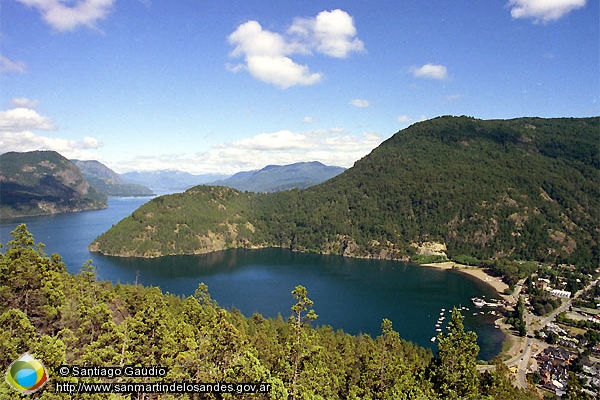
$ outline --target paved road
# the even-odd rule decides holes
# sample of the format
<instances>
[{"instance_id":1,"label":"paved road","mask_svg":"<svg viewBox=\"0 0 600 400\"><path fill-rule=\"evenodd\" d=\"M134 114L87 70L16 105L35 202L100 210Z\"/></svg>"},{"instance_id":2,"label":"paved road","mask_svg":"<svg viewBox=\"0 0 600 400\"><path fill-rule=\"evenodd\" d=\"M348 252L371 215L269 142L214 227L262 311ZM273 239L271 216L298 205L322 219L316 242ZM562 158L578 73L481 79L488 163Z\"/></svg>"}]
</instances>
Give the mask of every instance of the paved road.
<instances>
[{"instance_id":1,"label":"paved road","mask_svg":"<svg viewBox=\"0 0 600 400\"><path fill-rule=\"evenodd\" d=\"M505 362L506 366L518 366L517 381L517 387L523 388L527 388L526 375L532 354L532 346L536 341L536 339L525 337L525 340L521 341L517 355ZM569 309L573 299L580 296L583 291L595 285L599 280L593 281L583 289L577 292L573 297L566 300L556 309L548 315L542 318L535 317L526 309L524 316L526 324L526 332L531 335L534 329L540 330L555 319L557 315Z\"/></svg>"}]
</instances>

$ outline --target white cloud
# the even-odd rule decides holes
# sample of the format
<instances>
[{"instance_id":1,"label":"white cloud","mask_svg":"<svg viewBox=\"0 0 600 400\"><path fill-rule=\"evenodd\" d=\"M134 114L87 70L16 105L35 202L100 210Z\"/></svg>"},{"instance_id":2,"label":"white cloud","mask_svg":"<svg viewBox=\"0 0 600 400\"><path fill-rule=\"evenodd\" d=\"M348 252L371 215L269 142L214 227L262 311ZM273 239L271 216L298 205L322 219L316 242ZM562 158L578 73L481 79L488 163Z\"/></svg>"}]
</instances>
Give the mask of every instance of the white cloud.
<instances>
[{"instance_id":1,"label":"white cloud","mask_svg":"<svg viewBox=\"0 0 600 400\"><path fill-rule=\"evenodd\" d=\"M321 73L311 73L307 66L298 64L288 57L280 56L258 55L246 56L247 66L248 70L252 76L264 82L271 83L284 89L297 85L311 85L319 82L322 78Z\"/></svg>"},{"instance_id":2,"label":"white cloud","mask_svg":"<svg viewBox=\"0 0 600 400\"><path fill-rule=\"evenodd\" d=\"M283 130L272 133L263 133L250 138L234 142L229 145L221 145L227 147L245 150L250 150L271 151L275 150L280 151L291 151L301 149L305 150L306 149L314 148L314 143L311 143L305 135L294 133L288 130Z\"/></svg>"},{"instance_id":3,"label":"white cloud","mask_svg":"<svg viewBox=\"0 0 600 400\"><path fill-rule=\"evenodd\" d=\"M5 111L0 111L0 148L3 152L8 151L14 151L21 152L39 150L53 150L58 152L68 158L91 159L97 158L88 150L101 148L103 144L96 139L91 137L85 137L79 141L71 139L55 138L36 134L31 131L36 130L55 130L57 129L51 119L40 115L34 110L24 107L19 107ZM10 103L17 104L22 104L37 105L37 101L24 98L16 98Z\"/></svg>"},{"instance_id":4,"label":"white cloud","mask_svg":"<svg viewBox=\"0 0 600 400\"><path fill-rule=\"evenodd\" d=\"M245 64L226 64L226 68L234 73L245 69L256 79L284 88L299 85L312 85L322 81L323 73L312 72L308 66L293 61L292 56L297 54L310 55L315 51L331 57L342 58L347 57L352 51L361 51L365 48L363 44L356 36L356 31L352 17L344 11L343 10L323 11L314 18L298 18L286 33L282 34L264 29L257 21L248 21L240 25L228 36L228 43L234 47L230 54L231 57L244 57Z\"/></svg>"},{"instance_id":5,"label":"white cloud","mask_svg":"<svg viewBox=\"0 0 600 400\"><path fill-rule=\"evenodd\" d=\"M34 108L38 106L39 105L39 101L37 100L33 100L23 97L19 98L13 98L10 103L13 107Z\"/></svg>"},{"instance_id":6,"label":"white cloud","mask_svg":"<svg viewBox=\"0 0 600 400\"><path fill-rule=\"evenodd\" d=\"M27 67L25 63L20 61L13 61L6 57L0 54L0 72L11 72L26 73Z\"/></svg>"},{"instance_id":7,"label":"white cloud","mask_svg":"<svg viewBox=\"0 0 600 400\"><path fill-rule=\"evenodd\" d=\"M96 28L96 22L105 18L111 10L115 0L80 0L72 4L72 1L62 0L17 0L18 2L38 10L47 24L59 31L71 31L81 26L85 26L89 28Z\"/></svg>"},{"instance_id":8,"label":"white cloud","mask_svg":"<svg viewBox=\"0 0 600 400\"><path fill-rule=\"evenodd\" d=\"M236 57L245 56L246 66L239 64L227 67L230 71L237 72L245 68L255 78L265 82L273 84L282 88L286 88L297 85L312 85L321 80L322 76L318 73L311 73L307 66L295 63L288 55L293 52L293 48L287 44L284 38L279 34L262 29L261 25L255 21L248 21L237 28L228 38L230 44L236 46L230 55Z\"/></svg>"},{"instance_id":9,"label":"white cloud","mask_svg":"<svg viewBox=\"0 0 600 400\"><path fill-rule=\"evenodd\" d=\"M302 121L305 123L312 123L316 121L316 118L312 116L305 116Z\"/></svg>"},{"instance_id":10,"label":"white cloud","mask_svg":"<svg viewBox=\"0 0 600 400\"><path fill-rule=\"evenodd\" d=\"M227 173L231 174L244 170L256 170L270 164L277 164L282 165L305 161L319 161L325 164L349 167L356 161L367 154L382 142L382 138L375 133L367 133L357 136L349 134L341 128L333 128L325 130L317 130L302 132L292 132L288 130L283 130L271 133L262 133L249 138L236 141L222 143L205 152L193 155L180 154L174 155L138 157L125 162L117 163L116 168L121 171L167 169L176 169L188 171L194 173Z\"/></svg>"},{"instance_id":11,"label":"white cloud","mask_svg":"<svg viewBox=\"0 0 600 400\"><path fill-rule=\"evenodd\" d=\"M572 11L576 9L584 7L586 4L586 0L510 0L507 6L511 8L511 16L514 18L533 18L535 23L545 23L557 20Z\"/></svg>"},{"instance_id":12,"label":"white cloud","mask_svg":"<svg viewBox=\"0 0 600 400\"><path fill-rule=\"evenodd\" d=\"M34 110L23 107L19 107L5 111L0 111L0 132L13 132L25 130L53 130L57 129L49 118L41 116Z\"/></svg>"},{"instance_id":13,"label":"white cloud","mask_svg":"<svg viewBox=\"0 0 600 400\"><path fill-rule=\"evenodd\" d=\"M350 102L350 104L356 107L361 108L365 108L369 107L370 103L368 100L360 99L352 99Z\"/></svg>"},{"instance_id":14,"label":"white cloud","mask_svg":"<svg viewBox=\"0 0 600 400\"><path fill-rule=\"evenodd\" d=\"M359 52L364 50L364 43L356 37L357 32L354 23L353 18L346 12L340 9L336 9L331 11L322 11L314 18L297 18L292 26L288 29L288 33L302 38L305 42L304 46L310 48L314 48L319 52L326 55L337 58L345 58L352 52Z\"/></svg>"},{"instance_id":15,"label":"white cloud","mask_svg":"<svg viewBox=\"0 0 600 400\"><path fill-rule=\"evenodd\" d=\"M53 138L41 135L37 135L30 131L21 131L19 132L0 132L0 148L4 151L10 151L23 152L39 150L51 150L56 151L65 157L71 159L98 159L95 155L87 150L96 149L102 146L102 143L93 138L87 137L80 141L61 138Z\"/></svg>"},{"instance_id":16,"label":"white cloud","mask_svg":"<svg viewBox=\"0 0 600 400\"><path fill-rule=\"evenodd\" d=\"M443 80L447 79L448 75L447 68L442 65L437 65L428 63L420 67L411 67L410 71L414 77L419 78L439 80Z\"/></svg>"}]
</instances>

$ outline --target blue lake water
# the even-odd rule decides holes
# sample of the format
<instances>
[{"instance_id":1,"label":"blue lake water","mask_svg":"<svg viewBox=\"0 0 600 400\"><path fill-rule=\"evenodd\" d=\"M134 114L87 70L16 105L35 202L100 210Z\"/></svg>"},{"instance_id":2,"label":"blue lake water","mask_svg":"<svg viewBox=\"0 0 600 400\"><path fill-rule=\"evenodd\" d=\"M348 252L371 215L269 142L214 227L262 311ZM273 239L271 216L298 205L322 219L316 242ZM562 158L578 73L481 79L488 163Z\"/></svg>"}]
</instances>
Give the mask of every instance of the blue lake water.
<instances>
[{"instance_id":1,"label":"blue lake water","mask_svg":"<svg viewBox=\"0 0 600 400\"><path fill-rule=\"evenodd\" d=\"M110 198L108 209L86 212L22 218L0 222L0 242L5 243L11 239L10 232L20 223L26 223L36 241L44 243L46 254L59 253L71 273L77 272L86 260L91 259L99 278L123 283L137 280L140 284L159 286L163 291L190 296L202 281L208 285L211 296L224 308L236 307L249 317L255 311L272 318L280 314L287 319L293 302L291 292L296 285L305 285L319 317L316 324L326 324L353 334L364 333L380 335L382 318L392 319L394 328L404 338L425 347L437 348L429 339L436 334L435 326L443 307L447 323L452 306L465 306L471 309L463 311L466 328L477 332L481 359L490 359L500 351L504 336L493 324L494 316L475 313L469 298L484 295L492 298L495 294L490 287L468 276L456 272L416 266L400 262L352 259L335 256L296 253L281 249L245 250L232 250L197 256L180 256L155 259L113 258L90 253L86 247L98 236L150 198Z\"/></svg>"}]
</instances>

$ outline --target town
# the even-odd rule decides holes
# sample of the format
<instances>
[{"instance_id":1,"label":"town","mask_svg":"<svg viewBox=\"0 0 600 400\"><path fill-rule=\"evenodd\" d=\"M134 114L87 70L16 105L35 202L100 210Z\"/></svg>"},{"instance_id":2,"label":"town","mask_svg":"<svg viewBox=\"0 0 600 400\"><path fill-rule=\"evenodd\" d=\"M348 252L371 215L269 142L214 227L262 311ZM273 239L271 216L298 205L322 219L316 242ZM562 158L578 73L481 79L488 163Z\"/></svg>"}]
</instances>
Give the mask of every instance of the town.
<instances>
[{"instance_id":1,"label":"town","mask_svg":"<svg viewBox=\"0 0 600 400\"><path fill-rule=\"evenodd\" d=\"M574 267L562 264L557 266L540 266L537 272L519 280L512 288L502 295L507 316L498 320L496 324L508 328L503 360L515 377L515 386L523 388L536 387L545 398L563 397L591 399L600 397L600 288L598 274L600 269L596 269L594 275L577 272ZM479 307L498 307L497 302L475 298L472 303Z\"/></svg>"}]
</instances>

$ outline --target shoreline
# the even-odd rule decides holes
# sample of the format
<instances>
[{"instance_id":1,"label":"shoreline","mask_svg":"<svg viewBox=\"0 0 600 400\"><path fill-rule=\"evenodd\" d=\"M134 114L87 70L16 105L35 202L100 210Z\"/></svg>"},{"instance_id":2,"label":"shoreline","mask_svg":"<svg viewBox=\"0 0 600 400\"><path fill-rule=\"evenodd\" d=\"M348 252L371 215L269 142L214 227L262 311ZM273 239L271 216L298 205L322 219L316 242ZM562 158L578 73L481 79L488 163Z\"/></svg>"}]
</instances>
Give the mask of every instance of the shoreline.
<instances>
[{"instance_id":1,"label":"shoreline","mask_svg":"<svg viewBox=\"0 0 600 400\"><path fill-rule=\"evenodd\" d=\"M472 267L448 261L448 262L421 264L423 266L447 270L454 270L471 276L488 285L494 289L501 298L507 301L512 305L515 305L510 301L511 296L505 294L504 290L510 287L499 278L490 275L478 267ZM499 317L494 323L504 334L503 346L497 356L503 359L509 358L517 355L519 341L510 327L503 322L503 317Z\"/></svg>"},{"instance_id":2,"label":"shoreline","mask_svg":"<svg viewBox=\"0 0 600 400\"><path fill-rule=\"evenodd\" d=\"M445 262L418 264L422 266L446 270L454 270L469 275L490 286L502 297L506 296L504 291L510 287L500 279L501 278L490 275L480 268L460 264L450 261Z\"/></svg>"}]
</instances>

